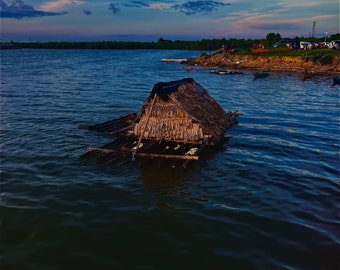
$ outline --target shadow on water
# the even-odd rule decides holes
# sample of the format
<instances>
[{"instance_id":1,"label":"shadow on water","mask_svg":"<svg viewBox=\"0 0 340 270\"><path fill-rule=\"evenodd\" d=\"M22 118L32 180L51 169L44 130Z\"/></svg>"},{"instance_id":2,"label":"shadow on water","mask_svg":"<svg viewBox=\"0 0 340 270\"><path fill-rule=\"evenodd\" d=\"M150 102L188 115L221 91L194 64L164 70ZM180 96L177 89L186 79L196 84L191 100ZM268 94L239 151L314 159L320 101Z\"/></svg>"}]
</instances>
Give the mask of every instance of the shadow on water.
<instances>
[{"instance_id":1,"label":"shadow on water","mask_svg":"<svg viewBox=\"0 0 340 270\"><path fill-rule=\"evenodd\" d=\"M197 182L198 175L201 175L201 170L208 166L208 163L214 162L214 159L219 152L226 150L226 146L222 144L222 146L210 149L207 151L203 152L198 161L190 162L186 168L180 166L174 167L174 162L167 160L157 160L150 161L138 167L141 174L140 179L142 183L146 186L149 191L155 194L155 204L157 208L164 210L176 212L191 212L200 204L209 202L209 200L204 197L204 193L199 193L195 192L196 185L200 185L201 180Z\"/></svg>"},{"instance_id":2,"label":"shadow on water","mask_svg":"<svg viewBox=\"0 0 340 270\"><path fill-rule=\"evenodd\" d=\"M140 168L141 174L141 179L144 184L152 191L156 191L161 194L170 194L173 189L180 188L184 185L187 171L182 168L178 168L164 167L166 166L155 168L152 163L147 165Z\"/></svg>"},{"instance_id":3,"label":"shadow on water","mask_svg":"<svg viewBox=\"0 0 340 270\"><path fill-rule=\"evenodd\" d=\"M188 191L188 187L189 177L190 171L182 168L177 168L173 169L171 166L165 167L156 168L151 164L149 164L140 168L141 175L141 179L142 183L146 186L149 191L155 194L154 203L157 208L164 210L177 212L181 212L190 211L190 208L184 208L181 206L176 206L178 200L185 200L190 194Z\"/></svg>"},{"instance_id":4,"label":"shadow on water","mask_svg":"<svg viewBox=\"0 0 340 270\"><path fill-rule=\"evenodd\" d=\"M220 152L224 152L227 148L227 142L230 138L226 138L225 143L214 147L208 148L201 152L198 161L185 162L177 160L165 160L155 159L140 163L135 163L140 170L142 175L142 182L146 185L152 190L156 189L158 192L166 194L167 190L171 189L175 187L181 187L184 182L188 181L190 175L194 174L199 171L206 166L209 162L213 162L214 157Z\"/></svg>"}]
</instances>

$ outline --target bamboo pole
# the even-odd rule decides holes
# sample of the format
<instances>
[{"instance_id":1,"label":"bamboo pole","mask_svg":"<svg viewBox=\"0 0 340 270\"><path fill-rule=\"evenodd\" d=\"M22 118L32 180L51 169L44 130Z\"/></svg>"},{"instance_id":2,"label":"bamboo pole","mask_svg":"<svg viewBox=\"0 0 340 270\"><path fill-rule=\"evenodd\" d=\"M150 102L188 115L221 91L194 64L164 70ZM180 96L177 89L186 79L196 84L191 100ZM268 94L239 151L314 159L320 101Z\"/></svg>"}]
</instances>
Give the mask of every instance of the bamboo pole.
<instances>
[{"instance_id":1,"label":"bamboo pole","mask_svg":"<svg viewBox=\"0 0 340 270\"><path fill-rule=\"evenodd\" d=\"M138 156L143 157L154 157L158 158L173 159L191 160L198 160L199 158L199 156L195 156L179 155L173 155L161 154L143 153L139 153Z\"/></svg>"},{"instance_id":2,"label":"bamboo pole","mask_svg":"<svg viewBox=\"0 0 340 270\"><path fill-rule=\"evenodd\" d=\"M151 105L150 110L145 123L144 127L142 131L136 147L135 154L137 154L139 149L139 146L141 142L143 137L148 123L153 109L153 106L157 97L157 94L155 94Z\"/></svg>"},{"instance_id":3,"label":"bamboo pole","mask_svg":"<svg viewBox=\"0 0 340 270\"><path fill-rule=\"evenodd\" d=\"M143 157L153 157L158 158L173 159L192 160L198 160L199 156L178 155L162 154L144 153L139 153L138 156ZM127 150L120 149L114 150L99 148L88 148L88 151L99 151L108 154L116 153L120 152L125 151Z\"/></svg>"}]
</instances>

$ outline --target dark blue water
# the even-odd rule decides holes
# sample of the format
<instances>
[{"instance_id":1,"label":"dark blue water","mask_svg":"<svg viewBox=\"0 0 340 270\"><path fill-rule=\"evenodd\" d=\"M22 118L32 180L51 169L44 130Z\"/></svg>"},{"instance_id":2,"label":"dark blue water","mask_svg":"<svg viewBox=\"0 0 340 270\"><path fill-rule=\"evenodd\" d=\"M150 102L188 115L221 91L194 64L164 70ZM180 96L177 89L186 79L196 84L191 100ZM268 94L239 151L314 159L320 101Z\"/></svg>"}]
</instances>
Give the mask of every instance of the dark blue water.
<instances>
[{"instance_id":1,"label":"dark blue water","mask_svg":"<svg viewBox=\"0 0 340 270\"><path fill-rule=\"evenodd\" d=\"M339 154L339 87L329 87L332 82L328 77L304 81L299 74L272 74L265 79L253 81L252 73L245 71L244 75L215 75L201 68L188 73L180 63L160 63L161 58L183 58L199 56L200 52L190 51L175 51L17 50L1 51L1 114L0 269L7 269L340 269L340 239ZM224 150L213 154L184 170L161 168L137 168L131 163L97 164L93 161L81 161L77 158L90 146L95 147L111 141L107 135L78 129L79 124L94 124L137 111L156 82L180 79L184 77L191 77L204 86L226 111L240 111L239 124L227 132L231 138Z\"/></svg>"}]
</instances>

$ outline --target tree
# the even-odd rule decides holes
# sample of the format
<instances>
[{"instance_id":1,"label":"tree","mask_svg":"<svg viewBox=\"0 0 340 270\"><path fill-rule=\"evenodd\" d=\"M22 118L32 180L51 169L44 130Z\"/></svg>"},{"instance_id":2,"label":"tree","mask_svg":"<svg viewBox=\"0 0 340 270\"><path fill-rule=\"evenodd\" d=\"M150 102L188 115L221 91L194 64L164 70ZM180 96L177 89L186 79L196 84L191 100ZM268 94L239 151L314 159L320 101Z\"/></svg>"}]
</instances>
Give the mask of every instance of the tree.
<instances>
[{"instance_id":1,"label":"tree","mask_svg":"<svg viewBox=\"0 0 340 270\"><path fill-rule=\"evenodd\" d=\"M161 43L165 41L164 38L160 37L158 41L158 43Z\"/></svg>"},{"instance_id":2,"label":"tree","mask_svg":"<svg viewBox=\"0 0 340 270\"><path fill-rule=\"evenodd\" d=\"M266 37L266 40L269 41L273 42L277 41L281 39L281 35L278 33L274 34L276 33L268 33Z\"/></svg>"}]
</instances>

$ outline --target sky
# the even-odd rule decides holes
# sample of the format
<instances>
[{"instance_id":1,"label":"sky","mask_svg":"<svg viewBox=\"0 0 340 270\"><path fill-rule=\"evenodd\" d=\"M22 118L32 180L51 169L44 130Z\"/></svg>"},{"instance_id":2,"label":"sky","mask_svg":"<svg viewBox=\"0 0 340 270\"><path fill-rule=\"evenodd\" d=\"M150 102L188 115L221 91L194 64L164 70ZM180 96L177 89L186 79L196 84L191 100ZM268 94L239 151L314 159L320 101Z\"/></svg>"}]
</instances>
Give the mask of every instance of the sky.
<instances>
[{"instance_id":1,"label":"sky","mask_svg":"<svg viewBox=\"0 0 340 270\"><path fill-rule=\"evenodd\" d=\"M3 41L33 42L62 41L153 41L157 42L159 38L174 40L190 40L230 38L265 38L268 33L278 33L283 37L310 37L313 33L317 37L323 37L340 32L339 10L340 0L197 0L138 0L134 1L114 0L0 0L1 36Z\"/></svg>"}]
</instances>

